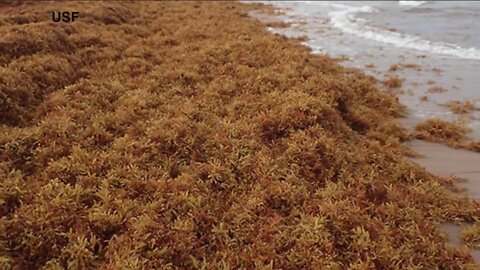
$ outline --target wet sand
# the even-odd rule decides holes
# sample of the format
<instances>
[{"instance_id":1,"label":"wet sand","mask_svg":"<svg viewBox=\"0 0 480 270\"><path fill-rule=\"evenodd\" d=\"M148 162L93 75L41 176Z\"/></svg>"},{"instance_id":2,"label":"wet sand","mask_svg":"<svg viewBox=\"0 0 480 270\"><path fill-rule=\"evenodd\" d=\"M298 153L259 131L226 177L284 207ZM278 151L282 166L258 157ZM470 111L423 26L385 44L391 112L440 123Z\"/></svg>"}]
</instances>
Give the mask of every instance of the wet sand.
<instances>
[{"instance_id":1,"label":"wet sand","mask_svg":"<svg viewBox=\"0 0 480 270\"><path fill-rule=\"evenodd\" d=\"M465 191L469 196L477 200L480 199L480 154L471 151L460 149L455 149L444 145L418 140L414 140L410 144L416 151L424 155L423 157L413 158L412 160L424 167L429 171L440 176L448 176L453 175L467 179L458 183Z\"/></svg>"},{"instance_id":2,"label":"wet sand","mask_svg":"<svg viewBox=\"0 0 480 270\"><path fill-rule=\"evenodd\" d=\"M419 153L424 156L411 159L412 161L422 166L432 173L442 176L449 176L453 175L459 177L466 179L457 183L458 186L463 189L468 196L476 200L480 200L480 154L462 149L454 149L450 147L435 143L427 142L419 140L414 140L408 144ZM464 226L451 223L446 223L441 225L441 229L448 233L449 242L458 247L463 246L460 239L461 231ZM478 262L480 262L480 250L471 250L472 257Z\"/></svg>"}]
</instances>

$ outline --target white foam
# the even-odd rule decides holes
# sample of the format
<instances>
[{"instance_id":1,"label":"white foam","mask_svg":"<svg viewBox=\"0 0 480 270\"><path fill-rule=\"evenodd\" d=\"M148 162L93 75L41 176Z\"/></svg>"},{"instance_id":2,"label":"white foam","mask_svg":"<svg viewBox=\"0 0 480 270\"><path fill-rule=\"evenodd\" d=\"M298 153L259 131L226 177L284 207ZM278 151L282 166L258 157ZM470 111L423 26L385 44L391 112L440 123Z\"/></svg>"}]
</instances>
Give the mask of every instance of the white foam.
<instances>
[{"instance_id":1,"label":"white foam","mask_svg":"<svg viewBox=\"0 0 480 270\"><path fill-rule=\"evenodd\" d=\"M419 51L454 57L458 58L480 60L480 50L474 47L470 48L464 48L454 44L430 41L416 36L402 33L394 32L376 27L369 26L367 20L354 17L358 13L368 13L377 12L379 11L369 6L349 6L337 4L332 4L337 10L329 12L331 20L331 24L344 32L372 40L393 45L397 47L417 50Z\"/></svg>"},{"instance_id":2,"label":"white foam","mask_svg":"<svg viewBox=\"0 0 480 270\"><path fill-rule=\"evenodd\" d=\"M414 7L422 5L428 2L426 1L399 1L399 5L402 6L412 6Z\"/></svg>"}]
</instances>

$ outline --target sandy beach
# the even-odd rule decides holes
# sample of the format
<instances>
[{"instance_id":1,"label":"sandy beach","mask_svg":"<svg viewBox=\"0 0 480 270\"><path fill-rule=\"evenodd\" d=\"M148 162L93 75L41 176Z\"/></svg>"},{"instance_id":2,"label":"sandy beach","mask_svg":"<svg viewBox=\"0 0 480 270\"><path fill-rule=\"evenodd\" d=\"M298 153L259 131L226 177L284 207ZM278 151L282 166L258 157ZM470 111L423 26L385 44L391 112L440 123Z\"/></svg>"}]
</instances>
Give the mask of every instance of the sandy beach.
<instances>
[{"instance_id":1,"label":"sandy beach","mask_svg":"<svg viewBox=\"0 0 480 270\"><path fill-rule=\"evenodd\" d=\"M459 51L456 57L439 57L430 51L408 50L409 44L400 45L408 48L399 48L388 43L394 40L398 31L419 30L408 26L416 20L426 28L422 15L438 16L425 1L411 1L402 7L394 2L330 2L305 2L300 3L286 2L273 2L278 11L274 16L253 12L254 16L267 23L278 21L289 23L288 27L270 27L270 31L291 37L304 37L304 44L310 47L315 54L325 54L340 58L342 65L363 69L366 73L381 81L393 76L401 79L401 87L393 91L407 108L408 115L399 122L412 131L419 122L429 118L437 117L450 121L464 121L472 130L470 136L475 139L480 138L480 110L464 115L457 115L443 105L453 100L471 100L478 103L480 98L477 92L478 79L477 75L480 71L480 63L476 56L465 51L463 56ZM476 200L480 200L480 154L471 151L456 149L441 144L415 140L407 144L422 156L410 159L434 174L446 177L456 176L464 180L455 183L466 195ZM341 12L349 12L363 19L368 18L370 23L376 26L376 36L360 31L369 31L364 29L359 29L351 34L340 31L335 27L335 23L345 23L339 27L349 27L356 23L362 24L365 22L349 17L341 18L347 21L335 21L340 19ZM461 229L467 226L450 223L445 223L441 227L449 233L449 241L458 247L462 246L461 239ZM410 14L419 14L418 18L411 17L409 23L401 21L402 11L406 17ZM467 48L478 45L478 40L470 40L462 44ZM476 261L480 261L480 251L474 249L470 251ZM445 90L438 93L431 91L434 87ZM435 22L439 24L446 23L437 18ZM431 26L430 32L440 31ZM403 29L393 28L394 23ZM381 9L372 13L373 7ZM429 37L439 39L442 35ZM399 35L397 42L404 37ZM448 2L443 6L449 6Z\"/></svg>"},{"instance_id":2,"label":"sandy beach","mask_svg":"<svg viewBox=\"0 0 480 270\"><path fill-rule=\"evenodd\" d=\"M418 140L415 140L408 144L423 156L411 159L412 161L419 164L431 172L441 176L448 177L454 176L462 179L455 183L456 187L460 188L463 193L476 200L480 200L480 170L477 168L480 163L480 154L461 149L456 149L436 143L432 143ZM458 247L462 246L461 237L461 230L465 228L466 224L445 223L440 226L449 234L449 241ZM476 261L480 263L480 250L472 249L470 252Z\"/></svg>"},{"instance_id":3,"label":"sandy beach","mask_svg":"<svg viewBox=\"0 0 480 270\"><path fill-rule=\"evenodd\" d=\"M370 62L346 60L357 56L320 54L325 48L312 47L312 36L305 36L308 24L285 22L277 7L256 3L222 2L88 2L0 3L0 269L478 269L477 253L470 251L480 237L478 189L471 188L478 174L471 164L477 161L478 154L413 140L402 121L415 121L414 103L402 105L403 97L385 90L383 69L368 69ZM78 11L80 15L76 22L52 22L49 13L60 8ZM467 192L458 192L449 174L468 177ZM370 56L391 69L390 52L375 53ZM335 44L339 40L328 34L320 42ZM469 226L458 238L459 227L453 223ZM411 147L424 155L413 159ZM420 75L422 81L431 75Z\"/></svg>"}]
</instances>

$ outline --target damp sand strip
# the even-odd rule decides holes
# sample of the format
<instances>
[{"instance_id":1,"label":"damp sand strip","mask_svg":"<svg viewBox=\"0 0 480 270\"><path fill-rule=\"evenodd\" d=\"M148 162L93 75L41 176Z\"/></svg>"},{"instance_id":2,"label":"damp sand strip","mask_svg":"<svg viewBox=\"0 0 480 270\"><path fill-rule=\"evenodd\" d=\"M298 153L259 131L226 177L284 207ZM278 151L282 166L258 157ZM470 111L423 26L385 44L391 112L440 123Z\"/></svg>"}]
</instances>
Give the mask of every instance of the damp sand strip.
<instances>
[{"instance_id":1,"label":"damp sand strip","mask_svg":"<svg viewBox=\"0 0 480 270\"><path fill-rule=\"evenodd\" d=\"M462 149L456 149L437 143L428 142L420 140L412 140L409 144L413 149L422 155L422 157L412 158L412 161L422 166L428 171L438 175L447 177L452 175L466 179L456 184L469 196L476 200L480 200L480 170L478 166L480 163L480 154L470 151ZM441 228L448 233L450 243L458 247L462 245L460 239L461 231L464 226L449 222L442 224ZM471 256L478 262L480 261L480 250L471 249Z\"/></svg>"}]
</instances>

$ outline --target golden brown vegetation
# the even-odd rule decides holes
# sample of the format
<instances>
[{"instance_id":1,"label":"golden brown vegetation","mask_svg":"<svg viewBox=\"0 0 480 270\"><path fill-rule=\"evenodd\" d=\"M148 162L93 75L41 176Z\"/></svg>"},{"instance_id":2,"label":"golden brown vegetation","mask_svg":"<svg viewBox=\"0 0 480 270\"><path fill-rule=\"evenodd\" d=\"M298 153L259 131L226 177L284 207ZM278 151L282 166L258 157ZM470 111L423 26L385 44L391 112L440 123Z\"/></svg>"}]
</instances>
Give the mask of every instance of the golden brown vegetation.
<instances>
[{"instance_id":1,"label":"golden brown vegetation","mask_svg":"<svg viewBox=\"0 0 480 270\"><path fill-rule=\"evenodd\" d=\"M400 66L404 68L414 69L418 71L421 70L421 66L417 65L419 64L411 63L401 63Z\"/></svg>"},{"instance_id":2,"label":"golden brown vegetation","mask_svg":"<svg viewBox=\"0 0 480 270\"><path fill-rule=\"evenodd\" d=\"M285 28L291 26L291 23L283 22L285 21L276 21L272 22L266 23L266 26L276 28Z\"/></svg>"},{"instance_id":3,"label":"golden brown vegetation","mask_svg":"<svg viewBox=\"0 0 480 270\"><path fill-rule=\"evenodd\" d=\"M458 124L446 121L439 118L433 118L420 123L416 126L417 138L422 139L427 139L432 141L441 142L450 142L456 144L466 139L466 136L470 130L462 124Z\"/></svg>"},{"instance_id":4,"label":"golden brown vegetation","mask_svg":"<svg viewBox=\"0 0 480 270\"><path fill-rule=\"evenodd\" d=\"M420 101L424 102L429 101L429 96L425 95L420 97Z\"/></svg>"},{"instance_id":5,"label":"golden brown vegetation","mask_svg":"<svg viewBox=\"0 0 480 270\"><path fill-rule=\"evenodd\" d=\"M477 221L477 222L472 225L468 227L463 231L461 236L462 240L470 246L477 248L480 248L480 222Z\"/></svg>"},{"instance_id":6,"label":"golden brown vegetation","mask_svg":"<svg viewBox=\"0 0 480 270\"><path fill-rule=\"evenodd\" d=\"M467 143L465 147L466 149L478 152L480 152L480 141L478 140L476 141L471 141Z\"/></svg>"},{"instance_id":7,"label":"golden brown vegetation","mask_svg":"<svg viewBox=\"0 0 480 270\"><path fill-rule=\"evenodd\" d=\"M396 99L377 90L374 80L357 71L340 67L329 57L311 55L308 49L295 41L267 32L261 23L249 17L247 11L261 6L235 3L145 2L138 4L116 3L28 3L0 6L1 97L0 161L0 269L407 269L472 269L476 267L467 253L448 246L436 225L443 220L471 221L480 219L480 211L476 203L448 190L445 182L406 160L401 142L408 139L404 130L392 120L403 112ZM81 18L73 24L53 24L45 14L59 8L80 11Z\"/></svg>"},{"instance_id":8,"label":"golden brown vegetation","mask_svg":"<svg viewBox=\"0 0 480 270\"><path fill-rule=\"evenodd\" d=\"M413 63L401 63L399 64L393 64L389 67L389 71L392 72L394 72L400 69L401 68L416 69L414 70L420 71L421 69L422 68L418 65Z\"/></svg>"},{"instance_id":9,"label":"golden brown vegetation","mask_svg":"<svg viewBox=\"0 0 480 270\"><path fill-rule=\"evenodd\" d=\"M439 68L434 68L431 70L437 74L438 75L442 75L440 74L444 72L445 71Z\"/></svg>"},{"instance_id":10,"label":"golden brown vegetation","mask_svg":"<svg viewBox=\"0 0 480 270\"><path fill-rule=\"evenodd\" d=\"M420 123L416 126L415 131L415 135L418 139L422 139L430 141L444 143L450 146L457 148L462 148L474 151L480 152L480 142L476 142L471 140L467 135L471 130L463 124L459 124L446 121L439 118L433 118Z\"/></svg>"},{"instance_id":11,"label":"golden brown vegetation","mask_svg":"<svg viewBox=\"0 0 480 270\"><path fill-rule=\"evenodd\" d=\"M462 102L460 101L452 101L445 104L453 113L460 114L466 114L471 113L471 112L476 110L480 110L480 108L478 108L473 100L466 100Z\"/></svg>"},{"instance_id":12,"label":"golden brown vegetation","mask_svg":"<svg viewBox=\"0 0 480 270\"><path fill-rule=\"evenodd\" d=\"M402 83L402 79L395 75L390 75L384 82L385 85L390 88L397 88L401 87Z\"/></svg>"},{"instance_id":13,"label":"golden brown vegetation","mask_svg":"<svg viewBox=\"0 0 480 270\"><path fill-rule=\"evenodd\" d=\"M391 72L399 70L398 69L398 65L396 64L392 64L389 68L390 73Z\"/></svg>"},{"instance_id":14,"label":"golden brown vegetation","mask_svg":"<svg viewBox=\"0 0 480 270\"><path fill-rule=\"evenodd\" d=\"M443 93L448 91L448 90L442 87L438 86L433 86L429 88L428 88L427 92L430 93Z\"/></svg>"}]
</instances>

